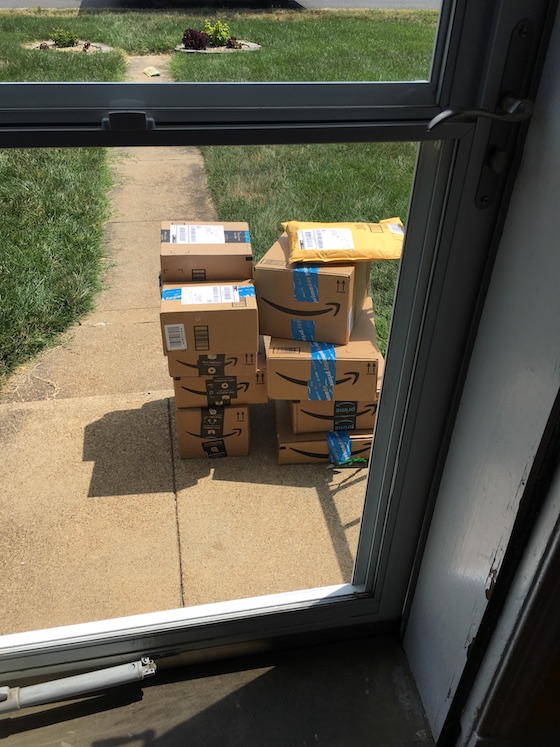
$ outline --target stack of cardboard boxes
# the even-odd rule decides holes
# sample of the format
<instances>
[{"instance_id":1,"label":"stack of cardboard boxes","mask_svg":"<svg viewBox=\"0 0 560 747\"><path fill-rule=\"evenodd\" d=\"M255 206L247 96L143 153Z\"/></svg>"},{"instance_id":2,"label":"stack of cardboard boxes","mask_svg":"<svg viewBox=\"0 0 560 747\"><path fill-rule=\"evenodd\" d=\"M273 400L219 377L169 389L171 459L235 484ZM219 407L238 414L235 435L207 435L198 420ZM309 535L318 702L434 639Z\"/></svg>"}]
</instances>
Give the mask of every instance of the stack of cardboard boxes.
<instances>
[{"instance_id":1,"label":"stack of cardboard boxes","mask_svg":"<svg viewBox=\"0 0 560 747\"><path fill-rule=\"evenodd\" d=\"M258 312L252 277L253 264L249 231L247 223L185 222L165 222L161 228L161 323L164 352L175 388L176 426L180 456L184 458L220 457L230 455L241 456L249 453L249 405L267 401L265 358L259 351Z\"/></svg>"},{"instance_id":2,"label":"stack of cardboard boxes","mask_svg":"<svg viewBox=\"0 0 560 747\"><path fill-rule=\"evenodd\" d=\"M278 441L279 463L341 462L369 456L384 362L377 345L371 300L368 296L370 263L290 265L287 235L275 243L253 269L249 231L247 223L195 223L166 222L161 227L161 321L163 345L175 391L176 425L180 456L186 458L241 456L249 454L249 405L275 400Z\"/></svg>"},{"instance_id":3,"label":"stack of cardboard boxes","mask_svg":"<svg viewBox=\"0 0 560 747\"><path fill-rule=\"evenodd\" d=\"M288 239L284 234L255 266L254 279L258 303L261 334L271 337L266 347L268 396L276 401L279 463L328 462L341 463L357 457L368 459L383 368L383 359L377 345L371 300L368 296L370 263L289 265Z\"/></svg>"}]
</instances>

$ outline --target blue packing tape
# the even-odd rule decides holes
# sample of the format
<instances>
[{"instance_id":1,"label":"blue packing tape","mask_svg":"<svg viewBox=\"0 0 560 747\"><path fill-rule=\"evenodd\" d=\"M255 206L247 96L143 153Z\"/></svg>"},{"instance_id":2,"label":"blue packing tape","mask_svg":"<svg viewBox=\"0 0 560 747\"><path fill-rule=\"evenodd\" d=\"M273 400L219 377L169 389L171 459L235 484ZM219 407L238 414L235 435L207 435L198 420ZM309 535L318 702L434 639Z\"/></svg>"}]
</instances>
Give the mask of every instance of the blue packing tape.
<instances>
[{"instance_id":1,"label":"blue packing tape","mask_svg":"<svg viewBox=\"0 0 560 747\"><path fill-rule=\"evenodd\" d=\"M351 444L349 436L346 431L329 431L327 434L327 442L329 453L329 462L336 464L347 461L351 458Z\"/></svg>"},{"instance_id":2,"label":"blue packing tape","mask_svg":"<svg viewBox=\"0 0 560 747\"><path fill-rule=\"evenodd\" d=\"M316 401L331 401L333 398L333 390L336 380L336 353L335 346L329 343L311 341L310 379L308 381L308 399Z\"/></svg>"},{"instance_id":3,"label":"blue packing tape","mask_svg":"<svg viewBox=\"0 0 560 747\"><path fill-rule=\"evenodd\" d=\"M295 301L302 302L315 303L319 303L319 296L318 273L319 267L316 265L294 266L293 273L294 297Z\"/></svg>"},{"instance_id":4,"label":"blue packing tape","mask_svg":"<svg viewBox=\"0 0 560 747\"><path fill-rule=\"evenodd\" d=\"M253 285L249 285L245 286L238 286L239 298L247 297L255 297L255 289Z\"/></svg>"},{"instance_id":5,"label":"blue packing tape","mask_svg":"<svg viewBox=\"0 0 560 747\"><path fill-rule=\"evenodd\" d=\"M169 289L163 290L161 296L162 300L181 300L181 288L175 288L173 289Z\"/></svg>"},{"instance_id":6,"label":"blue packing tape","mask_svg":"<svg viewBox=\"0 0 560 747\"><path fill-rule=\"evenodd\" d=\"M246 231L245 229L244 234L245 243L250 243L250 233L247 229Z\"/></svg>"},{"instance_id":7,"label":"blue packing tape","mask_svg":"<svg viewBox=\"0 0 560 747\"><path fill-rule=\"evenodd\" d=\"M305 341L313 341L315 338L315 323L313 320L291 319L291 339Z\"/></svg>"}]
</instances>

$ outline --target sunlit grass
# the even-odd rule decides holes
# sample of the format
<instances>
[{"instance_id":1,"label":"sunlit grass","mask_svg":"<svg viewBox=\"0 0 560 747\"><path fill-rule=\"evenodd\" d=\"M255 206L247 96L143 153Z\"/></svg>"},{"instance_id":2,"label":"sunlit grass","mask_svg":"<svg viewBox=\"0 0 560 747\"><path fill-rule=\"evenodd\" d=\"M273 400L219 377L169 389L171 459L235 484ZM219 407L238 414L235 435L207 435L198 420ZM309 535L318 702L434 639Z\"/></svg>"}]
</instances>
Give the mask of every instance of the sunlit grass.
<instances>
[{"instance_id":1,"label":"sunlit grass","mask_svg":"<svg viewBox=\"0 0 560 747\"><path fill-rule=\"evenodd\" d=\"M248 81L405 80L427 78L438 14L431 11L352 11L172 12L46 11L39 9L26 11L0 11L0 81L120 81L126 77L126 54L172 54L186 27L201 28L205 18L226 20L234 36L261 44L260 51L217 55L175 54L170 65L177 81ZM111 181L106 152L101 150L0 150L0 379L51 341L91 307L99 285L103 253L103 229L109 208L106 195ZM211 190L220 220L249 221L256 256L261 256L280 234L280 221L292 219L326 221L373 221L397 215L405 221L416 151L415 144L386 143L284 146L208 147L203 150ZM392 306L397 262L378 262L372 272L372 290L381 345L384 349ZM112 46L113 52L93 53L26 50L25 43L47 39L56 27L66 28L81 39Z\"/></svg>"}]
</instances>

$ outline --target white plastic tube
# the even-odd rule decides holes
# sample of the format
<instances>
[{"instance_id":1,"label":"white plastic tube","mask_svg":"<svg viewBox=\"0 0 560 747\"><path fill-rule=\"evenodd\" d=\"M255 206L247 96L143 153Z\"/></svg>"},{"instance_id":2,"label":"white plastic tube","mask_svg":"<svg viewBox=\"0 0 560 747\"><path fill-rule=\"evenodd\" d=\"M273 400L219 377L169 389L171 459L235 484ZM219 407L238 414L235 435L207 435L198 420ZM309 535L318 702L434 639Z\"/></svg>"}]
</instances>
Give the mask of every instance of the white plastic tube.
<instances>
[{"instance_id":1,"label":"white plastic tube","mask_svg":"<svg viewBox=\"0 0 560 747\"><path fill-rule=\"evenodd\" d=\"M19 710L27 707L39 705L74 697L107 688L140 680L156 673L156 664L148 658L144 658L139 661L69 677L20 688L0 687L0 714Z\"/></svg>"}]
</instances>

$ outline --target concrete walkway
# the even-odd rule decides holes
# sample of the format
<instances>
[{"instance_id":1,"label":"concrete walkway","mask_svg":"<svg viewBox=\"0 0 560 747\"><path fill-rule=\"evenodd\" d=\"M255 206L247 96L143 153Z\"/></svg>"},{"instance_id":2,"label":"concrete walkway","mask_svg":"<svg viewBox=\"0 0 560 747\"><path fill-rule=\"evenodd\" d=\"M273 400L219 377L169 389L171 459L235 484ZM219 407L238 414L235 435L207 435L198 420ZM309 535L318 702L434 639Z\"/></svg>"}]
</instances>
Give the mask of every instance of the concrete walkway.
<instances>
[{"instance_id":1,"label":"concrete walkway","mask_svg":"<svg viewBox=\"0 0 560 747\"><path fill-rule=\"evenodd\" d=\"M9 633L350 581L366 480L366 470L336 471L320 465L277 466L274 423L271 406L252 407L252 456L214 461L179 459L175 441L173 392L161 346L158 314L159 229L161 220L211 220L217 217L208 189L201 154L193 147L118 149L110 152L116 179L112 193L113 215L106 228L108 265L106 283L93 312L67 333L60 344L17 372L3 392L0 407L0 509L2 516L0 571L0 633ZM166 57L130 59L130 79L156 83L168 79ZM159 78L147 78L141 71L152 64L163 73Z\"/></svg>"}]
</instances>

